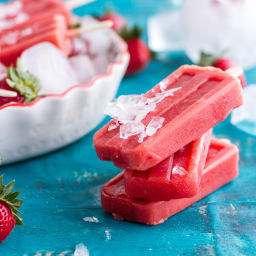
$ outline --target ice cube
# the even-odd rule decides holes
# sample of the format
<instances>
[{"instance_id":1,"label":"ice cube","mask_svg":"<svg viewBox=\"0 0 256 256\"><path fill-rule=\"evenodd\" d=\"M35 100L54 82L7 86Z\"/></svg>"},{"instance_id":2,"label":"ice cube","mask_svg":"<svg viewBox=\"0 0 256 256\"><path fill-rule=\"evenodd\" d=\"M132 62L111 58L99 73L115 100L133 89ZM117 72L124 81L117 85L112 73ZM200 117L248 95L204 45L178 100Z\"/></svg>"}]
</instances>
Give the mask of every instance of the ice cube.
<instances>
[{"instance_id":1,"label":"ice cube","mask_svg":"<svg viewBox=\"0 0 256 256\"><path fill-rule=\"evenodd\" d=\"M245 68L253 67L256 63L256 34L252 33L256 25L256 17L255 13L256 7L256 1L248 0L239 1L229 0L186 0L184 3L181 14L181 19L184 25L184 39L186 51L191 60L195 62L198 62L201 51L212 54L216 56L220 55L220 54L237 62Z\"/></svg>"},{"instance_id":2,"label":"ice cube","mask_svg":"<svg viewBox=\"0 0 256 256\"><path fill-rule=\"evenodd\" d=\"M89 42L80 37L77 37L73 39L73 45L74 51L75 53L80 55L81 54L88 54L88 44Z\"/></svg>"},{"instance_id":3,"label":"ice cube","mask_svg":"<svg viewBox=\"0 0 256 256\"><path fill-rule=\"evenodd\" d=\"M103 74L107 73L109 65L110 65L110 63L106 55L106 53L99 55L97 55L97 56L93 58L93 64L95 68L97 74Z\"/></svg>"},{"instance_id":4,"label":"ice cube","mask_svg":"<svg viewBox=\"0 0 256 256\"><path fill-rule=\"evenodd\" d=\"M97 30L83 34L82 37L90 42L89 47L89 53L93 55L100 55L109 51L110 50L113 43L113 38L111 35L111 30L107 28ZM81 21L83 27L99 23L100 22L91 17L85 17L80 20L80 23Z\"/></svg>"},{"instance_id":5,"label":"ice cube","mask_svg":"<svg viewBox=\"0 0 256 256\"><path fill-rule=\"evenodd\" d=\"M151 136L155 134L157 131L157 130L161 128L164 122L165 118L161 117L158 117L156 116L152 118L152 119L147 126L146 130L146 134L147 136Z\"/></svg>"},{"instance_id":6,"label":"ice cube","mask_svg":"<svg viewBox=\"0 0 256 256\"><path fill-rule=\"evenodd\" d=\"M243 98L244 102L242 106L232 111L231 119L231 123L235 125L239 124L241 122L247 121L255 124L256 126L256 113L255 109L256 89L256 85L251 85L244 88L243 93Z\"/></svg>"},{"instance_id":7,"label":"ice cube","mask_svg":"<svg viewBox=\"0 0 256 256\"><path fill-rule=\"evenodd\" d=\"M82 84L85 84L91 81L96 75L96 72L93 63L90 58L86 55L78 55L70 58L69 59L71 65L73 69L74 73L76 73L76 77L78 78L78 82Z\"/></svg>"},{"instance_id":8,"label":"ice cube","mask_svg":"<svg viewBox=\"0 0 256 256\"><path fill-rule=\"evenodd\" d=\"M28 71L34 75L40 80L42 87L39 94L57 94L62 93L72 86L79 83L78 79L70 64L68 60L59 49L58 49L52 44L48 42L44 42L33 46L25 50L22 54L20 60L20 64L24 71Z\"/></svg>"},{"instance_id":9,"label":"ice cube","mask_svg":"<svg viewBox=\"0 0 256 256\"><path fill-rule=\"evenodd\" d=\"M172 11L160 13L149 18L147 26L148 28L148 36L149 44L150 48L154 51L169 51L180 50L184 48L183 32L182 21L180 16L180 12L177 10Z\"/></svg>"},{"instance_id":10,"label":"ice cube","mask_svg":"<svg viewBox=\"0 0 256 256\"><path fill-rule=\"evenodd\" d=\"M89 256L89 252L87 248L84 244L80 243L81 244L76 245L76 250L75 248L74 256Z\"/></svg>"},{"instance_id":11,"label":"ice cube","mask_svg":"<svg viewBox=\"0 0 256 256\"><path fill-rule=\"evenodd\" d=\"M176 175L183 176L187 174L188 172L181 166L176 165L172 170L172 175Z\"/></svg>"}]
</instances>

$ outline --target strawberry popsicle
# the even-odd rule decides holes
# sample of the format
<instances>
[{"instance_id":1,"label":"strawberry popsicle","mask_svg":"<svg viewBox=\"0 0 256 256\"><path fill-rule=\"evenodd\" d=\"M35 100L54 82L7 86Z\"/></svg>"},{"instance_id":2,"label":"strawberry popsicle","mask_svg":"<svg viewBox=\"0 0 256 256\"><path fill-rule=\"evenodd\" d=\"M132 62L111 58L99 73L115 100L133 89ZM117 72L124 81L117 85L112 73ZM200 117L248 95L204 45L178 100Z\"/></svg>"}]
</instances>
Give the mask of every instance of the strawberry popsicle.
<instances>
[{"instance_id":1,"label":"strawberry popsicle","mask_svg":"<svg viewBox=\"0 0 256 256\"><path fill-rule=\"evenodd\" d=\"M223 142L220 140L212 139L208 155L206 164L201 181L199 192L194 197L190 198L173 199L169 201L152 201L140 199L133 199L126 194L124 183L124 174L122 173L117 176L103 186L101 194L101 199L104 210L112 214L116 219L123 220L134 221L150 225L157 225L163 223L168 218L174 215L213 192L233 179L238 175L238 150L236 146L228 143Z\"/></svg>"},{"instance_id":2,"label":"strawberry popsicle","mask_svg":"<svg viewBox=\"0 0 256 256\"><path fill-rule=\"evenodd\" d=\"M14 30L4 31L0 32L0 61L7 66L16 63L17 59L24 50L30 47L35 44L39 43L43 41L47 41L52 43L61 50L67 55L71 50L71 41L69 37L67 37L67 25L66 20L63 15L55 15L36 23L26 22L16 26Z\"/></svg>"},{"instance_id":3,"label":"strawberry popsicle","mask_svg":"<svg viewBox=\"0 0 256 256\"><path fill-rule=\"evenodd\" d=\"M124 169L147 170L156 165L192 141L197 139L204 133L221 121L225 119L232 109L242 105L242 89L239 80L235 77L218 69L211 67L203 67L184 65L178 69L148 92L144 95L133 95L121 96L115 101L110 104L105 112L114 118L94 135L94 143L97 155L101 160L112 161L116 166Z\"/></svg>"},{"instance_id":4,"label":"strawberry popsicle","mask_svg":"<svg viewBox=\"0 0 256 256\"><path fill-rule=\"evenodd\" d=\"M71 13L66 4L58 0L39 0L35 1L27 0L16 0L5 4L1 4L0 9L0 30L11 29L15 29L16 25L29 21L32 23L38 22L38 20L47 18L54 15L59 14L63 15L66 19L68 23L71 23Z\"/></svg>"},{"instance_id":5,"label":"strawberry popsicle","mask_svg":"<svg viewBox=\"0 0 256 256\"><path fill-rule=\"evenodd\" d=\"M124 175L126 193L131 197L147 199L154 201L163 201L177 198L192 197L197 193L200 185L201 175L204 168L209 148L212 133L212 128L198 139L192 142L166 159L162 162L148 170L147 171L125 170Z\"/></svg>"}]
</instances>

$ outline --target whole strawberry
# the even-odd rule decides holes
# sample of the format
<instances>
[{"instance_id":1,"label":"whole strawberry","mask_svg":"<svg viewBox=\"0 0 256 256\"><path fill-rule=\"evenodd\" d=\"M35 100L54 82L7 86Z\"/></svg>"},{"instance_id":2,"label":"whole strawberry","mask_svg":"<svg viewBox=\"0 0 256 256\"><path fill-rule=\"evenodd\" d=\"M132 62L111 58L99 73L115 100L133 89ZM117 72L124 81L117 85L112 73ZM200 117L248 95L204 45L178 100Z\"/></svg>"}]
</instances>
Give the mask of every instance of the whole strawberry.
<instances>
[{"instance_id":1,"label":"whole strawberry","mask_svg":"<svg viewBox=\"0 0 256 256\"><path fill-rule=\"evenodd\" d=\"M130 61L127 68L126 75L132 75L137 73L141 71L146 67L149 62L151 58L151 53L148 47L144 41L140 38L141 34L141 30L136 26L135 26L130 30L126 27L125 27L121 30L120 35L126 42L128 46L128 50L130 55Z\"/></svg>"},{"instance_id":2,"label":"whole strawberry","mask_svg":"<svg viewBox=\"0 0 256 256\"><path fill-rule=\"evenodd\" d=\"M1 242L6 239L13 229L15 225L23 225L22 219L17 216L21 213L16 209L21 207L23 201L22 200L17 198L20 193L20 191L14 192L12 192L13 186L14 188L15 181L10 182L8 185L4 185L3 182L3 176L0 176L0 242Z\"/></svg>"},{"instance_id":3,"label":"whole strawberry","mask_svg":"<svg viewBox=\"0 0 256 256\"><path fill-rule=\"evenodd\" d=\"M103 16L97 18L101 21L104 21L109 20L113 22L113 29L117 31L119 31L126 25L126 21L124 17L121 15L113 11L109 10L110 11L106 11Z\"/></svg>"},{"instance_id":4,"label":"whole strawberry","mask_svg":"<svg viewBox=\"0 0 256 256\"><path fill-rule=\"evenodd\" d=\"M219 68L224 71L225 71L233 67L240 67L240 65L234 61L230 59L226 58L216 57L212 55L201 52L201 55L199 63L200 66L212 66L218 68ZM244 73L242 73L242 74L238 76L238 78L240 81L243 88L246 87L247 81L246 83L246 79Z\"/></svg>"},{"instance_id":5,"label":"whole strawberry","mask_svg":"<svg viewBox=\"0 0 256 256\"><path fill-rule=\"evenodd\" d=\"M13 97L0 95L0 106L4 105L11 102L26 103L30 102L37 98L38 97L38 93L41 87L39 80L33 75L28 72L24 72L22 69L18 59L17 64L17 68L11 67L7 69L7 74L4 78L0 80L0 89L7 90L13 92L17 92L17 95Z\"/></svg>"}]
</instances>

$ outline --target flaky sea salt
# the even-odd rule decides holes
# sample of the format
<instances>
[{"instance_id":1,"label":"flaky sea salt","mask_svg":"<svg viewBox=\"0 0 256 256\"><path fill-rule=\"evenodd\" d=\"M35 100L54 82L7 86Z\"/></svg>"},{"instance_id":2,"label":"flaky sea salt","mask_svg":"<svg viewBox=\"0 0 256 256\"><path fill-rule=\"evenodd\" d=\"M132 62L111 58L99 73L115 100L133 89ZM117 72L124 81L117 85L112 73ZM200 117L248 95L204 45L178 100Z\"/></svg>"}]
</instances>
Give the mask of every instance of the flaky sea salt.
<instances>
[{"instance_id":1,"label":"flaky sea salt","mask_svg":"<svg viewBox=\"0 0 256 256\"><path fill-rule=\"evenodd\" d=\"M1 38L1 42L4 44L11 45L16 44L20 37L26 36L32 34L32 29L30 28L26 28L28 29L25 29L21 31L17 31L17 30L6 34Z\"/></svg>"},{"instance_id":2,"label":"flaky sea salt","mask_svg":"<svg viewBox=\"0 0 256 256\"><path fill-rule=\"evenodd\" d=\"M162 80L159 85L160 85L160 89L163 93L164 89L165 91L168 85L168 80L166 79L164 80Z\"/></svg>"},{"instance_id":3,"label":"flaky sea salt","mask_svg":"<svg viewBox=\"0 0 256 256\"><path fill-rule=\"evenodd\" d=\"M108 128L108 132L109 131L116 129L119 125L119 122L116 120L114 120L114 123L110 124Z\"/></svg>"},{"instance_id":4,"label":"flaky sea salt","mask_svg":"<svg viewBox=\"0 0 256 256\"><path fill-rule=\"evenodd\" d=\"M109 240L111 240L111 235L109 231L110 230L105 230L106 239Z\"/></svg>"},{"instance_id":5,"label":"flaky sea salt","mask_svg":"<svg viewBox=\"0 0 256 256\"><path fill-rule=\"evenodd\" d=\"M76 250L75 248L74 256L89 256L89 252L87 248L84 244L80 243L81 244L76 245Z\"/></svg>"},{"instance_id":6,"label":"flaky sea salt","mask_svg":"<svg viewBox=\"0 0 256 256\"><path fill-rule=\"evenodd\" d=\"M187 172L183 167L176 165L172 170L172 174L175 175L183 176L187 174Z\"/></svg>"},{"instance_id":7,"label":"flaky sea salt","mask_svg":"<svg viewBox=\"0 0 256 256\"><path fill-rule=\"evenodd\" d=\"M117 99L109 103L105 111L105 113L118 121L118 125L120 125L120 139L127 139L131 136L138 135L138 142L141 143L147 136L151 136L156 133L162 126L165 118L154 116L146 127L141 121L146 117L148 113L154 111L158 103L165 99L166 97L173 96L175 92L181 89L181 87L168 90L163 91L156 93L152 98L147 98L144 94L140 95L122 95ZM116 124L112 124L108 128L108 132L118 127ZM167 86L163 80L161 89L162 91L166 85Z\"/></svg>"},{"instance_id":8,"label":"flaky sea salt","mask_svg":"<svg viewBox=\"0 0 256 256\"><path fill-rule=\"evenodd\" d=\"M98 218L97 218L93 216L94 217L85 217L82 219L86 222L97 223L99 223L99 222Z\"/></svg>"},{"instance_id":9,"label":"flaky sea salt","mask_svg":"<svg viewBox=\"0 0 256 256\"><path fill-rule=\"evenodd\" d=\"M157 130L161 128L164 122L165 118L156 116L157 117L153 117L151 121L149 123L146 129L146 134L147 136L151 136L155 134L157 131Z\"/></svg>"}]
</instances>

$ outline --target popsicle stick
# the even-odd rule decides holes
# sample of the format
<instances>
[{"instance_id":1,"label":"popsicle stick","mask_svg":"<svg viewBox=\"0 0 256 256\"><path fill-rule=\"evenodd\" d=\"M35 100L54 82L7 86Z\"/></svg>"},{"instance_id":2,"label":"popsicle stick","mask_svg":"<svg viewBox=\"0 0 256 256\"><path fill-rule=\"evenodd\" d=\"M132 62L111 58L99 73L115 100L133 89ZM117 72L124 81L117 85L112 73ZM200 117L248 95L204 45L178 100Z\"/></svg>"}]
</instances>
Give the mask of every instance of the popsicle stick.
<instances>
[{"instance_id":1,"label":"popsicle stick","mask_svg":"<svg viewBox=\"0 0 256 256\"><path fill-rule=\"evenodd\" d=\"M74 9L76 8L90 3L95 1L97 0L69 0L65 2L66 7L70 10Z\"/></svg>"},{"instance_id":2,"label":"popsicle stick","mask_svg":"<svg viewBox=\"0 0 256 256\"><path fill-rule=\"evenodd\" d=\"M232 67L227 70L226 71L226 72L235 77L238 77L243 74L243 69L240 67Z\"/></svg>"},{"instance_id":3,"label":"popsicle stick","mask_svg":"<svg viewBox=\"0 0 256 256\"><path fill-rule=\"evenodd\" d=\"M106 28L111 28L113 26L113 22L111 21L104 21L102 22L88 26L76 29L71 29L67 32L66 36L70 38L72 37L76 37L81 35L81 34L90 32L101 29Z\"/></svg>"},{"instance_id":4,"label":"popsicle stick","mask_svg":"<svg viewBox=\"0 0 256 256\"><path fill-rule=\"evenodd\" d=\"M16 97L17 96L17 92L3 89L0 89L0 96L3 97Z\"/></svg>"}]
</instances>

